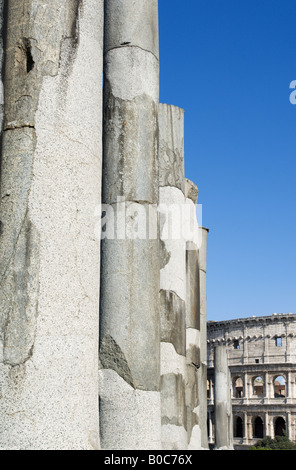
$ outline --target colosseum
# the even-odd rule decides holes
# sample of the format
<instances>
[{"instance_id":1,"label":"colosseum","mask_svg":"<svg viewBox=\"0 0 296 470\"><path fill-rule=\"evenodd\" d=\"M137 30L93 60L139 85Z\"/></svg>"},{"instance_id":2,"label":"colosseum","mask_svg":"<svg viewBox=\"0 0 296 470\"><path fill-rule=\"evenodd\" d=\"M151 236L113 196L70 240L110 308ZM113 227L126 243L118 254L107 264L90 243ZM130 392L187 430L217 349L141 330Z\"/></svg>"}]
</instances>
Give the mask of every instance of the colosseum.
<instances>
[{"instance_id":1,"label":"colosseum","mask_svg":"<svg viewBox=\"0 0 296 470\"><path fill-rule=\"evenodd\" d=\"M229 367L231 374L231 386L233 422L234 449L239 450L245 449L253 445L260 439L268 435L273 438L286 432L290 440L296 442L296 314L274 314L270 316L244 318L225 321L211 321L207 322L208 364L208 433L210 446L214 444L214 349L217 344L226 344Z\"/></svg>"}]
</instances>

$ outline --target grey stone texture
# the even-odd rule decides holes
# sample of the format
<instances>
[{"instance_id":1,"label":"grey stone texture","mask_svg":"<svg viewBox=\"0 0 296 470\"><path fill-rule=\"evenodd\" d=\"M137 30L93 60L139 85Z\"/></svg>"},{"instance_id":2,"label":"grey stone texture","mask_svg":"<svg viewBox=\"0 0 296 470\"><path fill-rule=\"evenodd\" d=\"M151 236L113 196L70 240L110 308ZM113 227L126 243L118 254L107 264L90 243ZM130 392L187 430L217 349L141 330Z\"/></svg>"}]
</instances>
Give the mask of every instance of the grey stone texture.
<instances>
[{"instance_id":1,"label":"grey stone texture","mask_svg":"<svg viewBox=\"0 0 296 470\"><path fill-rule=\"evenodd\" d=\"M148 2L145 0L114 0L107 0L105 3L105 53L115 48L128 47L135 47L151 52L158 60L159 56L158 25L158 0L151 0Z\"/></svg>"},{"instance_id":2,"label":"grey stone texture","mask_svg":"<svg viewBox=\"0 0 296 470\"><path fill-rule=\"evenodd\" d=\"M156 293L159 289L158 248L158 240L102 240L102 254L100 318L100 350L106 358L106 342L116 345L115 349L110 347L113 357L109 355L109 367L118 372L122 378L126 375L125 368L128 367L130 374L129 382L136 388L143 390L159 390L159 303ZM118 368L119 352L121 356L125 358L124 368Z\"/></svg>"},{"instance_id":3,"label":"grey stone texture","mask_svg":"<svg viewBox=\"0 0 296 470\"><path fill-rule=\"evenodd\" d=\"M184 195L185 190L184 167L184 110L175 106L164 104L160 104L159 107L159 187L172 186L180 189Z\"/></svg>"},{"instance_id":4,"label":"grey stone texture","mask_svg":"<svg viewBox=\"0 0 296 470\"><path fill-rule=\"evenodd\" d=\"M105 4L105 38L104 75L104 130L103 201L110 204L117 202L117 196L123 196L129 201L134 201L152 203L158 203L158 160L157 156L158 140L158 126L159 67L158 52L158 1L109 0Z\"/></svg>"},{"instance_id":5,"label":"grey stone texture","mask_svg":"<svg viewBox=\"0 0 296 470\"><path fill-rule=\"evenodd\" d=\"M158 2L112 0L105 3L104 105L103 204L111 204L117 214L119 199L128 205L137 203L140 209L158 203L158 111L159 77L158 44ZM159 397L160 381L160 352L159 285L159 244L158 235L154 239L144 238L104 239L102 243L100 322L100 353L103 357L102 366L116 374L116 382L123 380L136 391L130 394L130 406L135 408L138 397ZM103 448L122 447L150 448L142 419L148 420L156 438L160 432L160 400L159 407L152 416L147 406L143 406L143 414L138 413L132 422L137 432L135 444L134 433L128 433L123 440L119 438L118 433L112 426L104 425L100 428ZM126 414L125 402L111 405L112 396L116 401L116 389L111 386L108 398L101 392L100 397L102 422L123 422ZM104 372L100 376L100 388L105 387L102 383ZM123 220L120 228L126 224L129 220ZM162 444L158 440L157 449ZM106 349L107 341L110 347Z\"/></svg>"},{"instance_id":6,"label":"grey stone texture","mask_svg":"<svg viewBox=\"0 0 296 470\"><path fill-rule=\"evenodd\" d=\"M3 32L4 20L4 0L0 0L0 132L2 132L3 123L4 115L4 92L3 77L4 55L4 36ZM1 162L1 158L0 156L0 160Z\"/></svg>"},{"instance_id":7,"label":"grey stone texture","mask_svg":"<svg viewBox=\"0 0 296 470\"><path fill-rule=\"evenodd\" d=\"M198 249L190 250L187 244L186 257L186 320L186 324L187 328L191 328L200 331L200 317L199 313L200 309L199 276L199 256Z\"/></svg>"},{"instance_id":8,"label":"grey stone texture","mask_svg":"<svg viewBox=\"0 0 296 470\"><path fill-rule=\"evenodd\" d=\"M201 442L202 448L208 448L207 427L207 388L207 345L206 341L207 335L207 291L206 287L207 269L207 242L209 231L210 230L204 227L200 227L199 230L200 234L199 261L199 301L200 323L200 358L201 366L198 372L198 380L200 384L199 393L199 399L201 404L199 413L200 425L202 430L201 437Z\"/></svg>"},{"instance_id":9,"label":"grey stone texture","mask_svg":"<svg viewBox=\"0 0 296 470\"><path fill-rule=\"evenodd\" d=\"M187 413L188 449L208 449L207 430L207 393L206 386L207 364L206 349L204 349L204 344L206 340L206 282L207 239L208 229L198 226L195 211L190 212L191 216L190 224L196 227L194 232L186 243L186 349L187 381L186 390L196 390L195 396L187 392ZM195 208L198 200L198 188L191 180L185 179L185 191L186 201L189 206Z\"/></svg>"},{"instance_id":10,"label":"grey stone texture","mask_svg":"<svg viewBox=\"0 0 296 470\"><path fill-rule=\"evenodd\" d=\"M185 203L184 188L184 111L177 107L159 103L159 195L160 217L160 237L169 256L166 264L162 263L162 267L160 271L160 303L161 325L161 367L162 371L161 380L161 406L162 428L162 444L164 449L182 449L187 448L187 416L185 395L186 373L186 284L185 253L186 243L180 234L175 240L170 239L170 229L180 224L182 207ZM168 369L166 365L167 345L171 345L173 356L171 357L172 367ZM172 205L172 219L170 219L170 213L162 209L162 205L165 210L167 206Z\"/></svg>"},{"instance_id":11,"label":"grey stone texture","mask_svg":"<svg viewBox=\"0 0 296 470\"><path fill-rule=\"evenodd\" d=\"M100 384L100 427L103 432L101 445L104 450L151 450L160 449L161 436L160 393L157 391L147 391L135 389L127 383L128 382L112 369L101 369L99 372Z\"/></svg>"},{"instance_id":12,"label":"grey stone texture","mask_svg":"<svg viewBox=\"0 0 296 470\"><path fill-rule=\"evenodd\" d=\"M198 195L199 191L198 188L195 183L190 180L186 178L185 179L185 194L186 198L191 200L194 204L197 204L198 199Z\"/></svg>"},{"instance_id":13,"label":"grey stone texture","mask_svg":"<svg viewBox=\"0 0 296 470\"><path fill-rule=\"evenodd\" d=\"M159 102L158 0L0 0L0 126L1 130L0 267L0 450L195 450L207 448L206 409L206 360L204 350L206 339L206 230L198 227L196 216L198 187L184 176L184 109ZM3 28L3 3L7 17Z\"/></svg>"},{"instance_id":14,"label":"grey stone texture","mask_svg":"<svg viewBox=\"0 0 296 470\"><path fill-rule=\"evenodd\" d=\"M201 365L200 350L201 337L200 332L200 319L199 296L199 257L198 248L192 249L191 242L187 243L186 255L186 373L187 377L186 390L187 423L188 445L188 449L195 448L201 449L201 439L200 416L201 408L200 391L202 384L199 379ZM190 243L190 247L188 247L188 243Z\"/></svg>"},{"instance_id":15,"label":"grey stone texture","mask_svg":"<svg viewBox=\"0 0 296 470\"><path fill-rule=\"evenodd\" d=\"M1 391L0 414L0 449L99 449L98 419L98 329L100 244L93 235L93 213L101 198L101 125L102 95L98 80L102 75L103 22L103 0L27 1L10 0L8 4L7 32L5 54L5 116L2 146L1 182L0 337L0 387Z\"/></svg>"},{"instance_id":16,"label":"grey stone texture","mask_svg":"<svg viewBox=\"0 0 296 470\"><path fill-rule=\"evenodd\" d=\"M185 356L186 350L186 345L185 312L185 302L181 299L172 291L161 290L160 291L160 314L161 336L161 341L171 343L178 354Z\"/></svg>"},{"instance_id":17,"label":"grey stone texture","mask_svg":"<svg viewBox=\"0 0 296 470\"><path fill-rule=\"evenodd\" d=\"M231 424L232 424L231 402L230 395L231 386L230 379L230 375L228 365L227 350L225 345L221 344L215 347L215 367L214 371L215 375L215 431L215 450L231 450L233 439L232 435L233 431Z\"/></svg>"}]
</instances>

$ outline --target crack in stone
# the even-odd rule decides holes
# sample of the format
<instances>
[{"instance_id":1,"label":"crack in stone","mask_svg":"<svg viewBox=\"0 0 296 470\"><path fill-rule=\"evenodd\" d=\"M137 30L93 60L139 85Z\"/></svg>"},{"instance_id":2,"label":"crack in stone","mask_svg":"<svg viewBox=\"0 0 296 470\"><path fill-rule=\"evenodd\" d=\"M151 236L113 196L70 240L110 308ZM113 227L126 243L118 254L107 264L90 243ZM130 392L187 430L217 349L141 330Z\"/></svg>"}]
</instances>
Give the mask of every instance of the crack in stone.
<instances>
[{"instance_id":1,"label":"crack in stone","mask_svg":"<svg viewBox=\"0 0 296 470\"><path fill-rule=\"evenodd\" d=\"M141 47L137 45L132 45L131 43L125 42L127 43L123 43L118 46L115 46L107 50L104 54L105 57L110 51L118 49L127 48L127 47L132 48L136 48L148 53L154 56L154 57L159 63L159 59L155 54L155 53L151 51Z\"/></svg>"},{"instance_id":2,"label":"crack in stone","mask_svg":"<svg viewBox=\"0 0 296 470\"><path fill-rule=\"evenodd\" d=\"M130 369L124 354L121 349L115 341L110 335L107 335L102 339L99 355L101 363L104 369L111 369L118 373L127 383L135 389L135 387Z\"/></svg>"}]
</instances>

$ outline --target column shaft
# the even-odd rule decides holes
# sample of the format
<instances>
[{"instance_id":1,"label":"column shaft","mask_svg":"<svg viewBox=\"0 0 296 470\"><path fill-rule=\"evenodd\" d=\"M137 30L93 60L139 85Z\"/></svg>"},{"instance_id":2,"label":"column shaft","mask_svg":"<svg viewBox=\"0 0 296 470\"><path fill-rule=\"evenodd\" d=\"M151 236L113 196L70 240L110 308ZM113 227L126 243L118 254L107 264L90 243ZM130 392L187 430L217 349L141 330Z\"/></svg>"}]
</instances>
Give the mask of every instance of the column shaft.
<instances>
[{"instance_id":1,"label":"column shaft","mask_svg":"<svg viewBox=\"0 0 296 470\"><path fill-rule=\"evenodd\" d=\"M100 412L102 445L103 449L160 449L160 347L159 296L159 237L149 238L145 225L149 208L158 203L158 99L159 89L158 33L158 0L106 0L105 5L104 99L103 203L112 207L117 224L114 236L102 239L100 331Z\"/></svg>"},{"instance_id":2,"label":"column shaft","mask_svg":"<svg viewBox=\"0 0 296 470\"><path fill-rule=\"evenodd\" d=\"M187 449L187 416L185 398L186 374L186 337L185 314L186 289L185 242L182 232L182 213L185 201L184 190L184 111L177 107L164 104L159 104L159 193L161 264L160 275L161 352L161 393L162 445L164 449Z\"/></svg>"},{"instance_id":3,"label":"column shaft","mask_svg":"<svg viewBox=\"0 0 296 470\"><path fill-rule=\"evenodd\" d=\"M227 351L225 345L218 345L215 349L215 448L219 450L224 449L232 449L232 430L230 425L231 421L230 399L229 372L227 358Z\"/></svg>"},{"instance_id":4,"label":"column shaft","mask_svg":"<svg viewBox=\"0 0 296 470\"><path fill-rule=\"evenodd\" d=\"M2 398L0 402L0 447L7 449L91 449L99 447L98 410L97 398L99 281L100 243L94 236L94 211L101 201L101 133L102 96L101 85L103 54L103 0L46 0L42 2L35 0L8 0L7 32L5 54L5 113L2 148L1 182L0 295L0 385Z\"/></svg>"}]
</instances>

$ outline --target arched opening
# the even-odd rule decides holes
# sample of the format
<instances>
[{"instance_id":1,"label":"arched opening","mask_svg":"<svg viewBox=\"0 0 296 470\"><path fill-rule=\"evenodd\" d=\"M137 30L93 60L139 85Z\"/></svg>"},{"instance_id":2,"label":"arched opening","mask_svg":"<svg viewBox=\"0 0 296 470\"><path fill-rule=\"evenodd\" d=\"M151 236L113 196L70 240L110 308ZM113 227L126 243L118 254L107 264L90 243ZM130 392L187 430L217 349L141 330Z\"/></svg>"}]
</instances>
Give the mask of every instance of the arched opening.
<instances>
[{"instance_id":1,"label":"arched opening","mask_svg":"<svg viewBox=\"0 0 296 470\"><path fill-rule=\"evenodd\" d=\"M286 425L285 421L282 417L278 417L275 421L274 426L274 432L275 436L282 436L284 435L284 431L286 431Z\"/></svg>"},{"instance_id":2,"label":"arched opening","mask_svg":"<svg viewBox=\"0 0 296 470\"><path fill-rule=\"evenodd\" d=\"M243 421L241 417L239 416L237 416L234 420L234 437L237 438L243 438Z\"/></svg>"},{"instance_id":3,"label":"arched opening","mask_svg":"<svg viewBox=\"0 0 296 470\"><path fill-rule=\"evenodd\" d=\"M236 398L242 398L243 396L243 382L241 377L238 377L234 380L233 385L233 397Z\"/></svg>"},{"instance_id":4,"label":"arched opening","mask_svg":"<svg viewBox=\"0 0 296 470\"><path fill-rule=\"evenodd\" d=\"M259 376L257 377L255 377L253 381L253 395L258 396L263 396L264 394L264 385L263 378Z\"/></svg>"},{"instance_id":5,"label":"arched opening","mask_svg":"<svg viewBox=\"0 0 296 470\"><path fill-rule=\"evenodd\" d=\"M263 438L263 422L262 418L258 416L254 419L254 423L253 436L255 438Z\"/></svg>"},{"instance_id":6,"label":"arched opening","mask_svg":"<svg viewBox=\"0 0 296 470\"><path fill-rule=\"evenodd\" d=\"M284 397L286 396L286 382L284 377L282 376L277 376L274 380L274 396L275 398Z\"/></svg>"}]
</instances>

